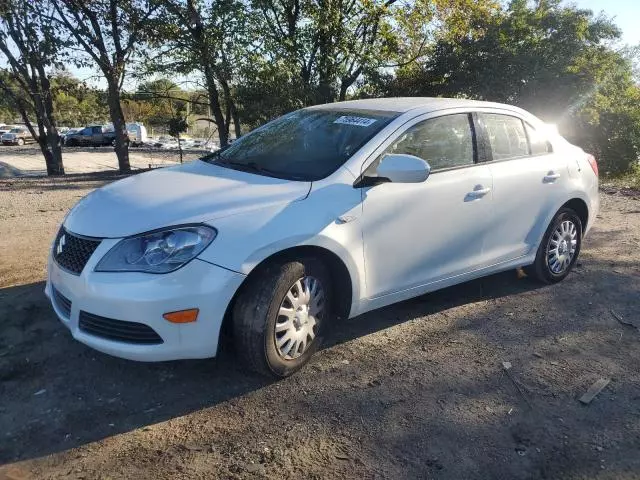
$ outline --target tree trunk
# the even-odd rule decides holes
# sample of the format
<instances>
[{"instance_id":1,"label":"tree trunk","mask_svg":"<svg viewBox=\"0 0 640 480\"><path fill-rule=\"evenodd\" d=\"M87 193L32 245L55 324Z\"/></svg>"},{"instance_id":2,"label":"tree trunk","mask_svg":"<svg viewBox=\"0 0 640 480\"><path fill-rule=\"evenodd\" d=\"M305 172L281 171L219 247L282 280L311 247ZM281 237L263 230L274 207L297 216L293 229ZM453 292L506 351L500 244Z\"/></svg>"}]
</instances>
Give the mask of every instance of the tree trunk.
<instances>
[{"instance_id":1,"label":"tree trunk","mask_svg":"<svg viewBox=\"0 0 640 480\"><path fill-rule=\"evenodd\" d=\"M347 83L343 81L342 83L341 81L339 96L338 100L340 101L344 101L346 98L346 94L348 87L346 84Z\"/></svg>"},{"instance_id":2,"label":"tree trunk","mask_svg":"<svg viewBox=\"0 0 640 480\"><path fill-rule=\"evenodd\" d=\"M335 101L336 93L335 85L336 77L336 58L337 53L335 48L334 35L333 17L335 6L332 2L326 1L322 1L318 3L321 10L320 15L321 28L318 34L318 85L316 93L316 103L330 103Z\"/></svg>"},{"instance_id":3,"label":"tree trunk","mask_svg":"<svg viewBox=\"0 0 640 480\"><path fill-rule=\"evenodd\" d=\"M358 78L363 70L361 66L354 71L349 75L344 77L341 79L339 95L339 101L343 101L346 99L346 95L348 88L352 86Z\"/></svg>"},{"instance_id":4,"label":"tree trunk","mask_svg":"<svg viewBox=\"0 0 640 480\"><path fill-rule=\"evenodd\" d=\"M50 134L46 136L46 140L38 143L45 143L44 147L41 145L42 152L45 157L48 175L64 175L65 173L62 158L62 151L58 134L56 131L55 135Z\"/></svg>"},{"instance_id":5,"label":"tree trunk","mask_svg":"<svg viewBox=\"0 0 640 480\"><path fill-rule=\"evenodd\" d=\"M51 148L50 141L53 135L47 135L47 130L44 124L39 117L37 122L38 134L34 136L35 130L30 123L27 125L38 144L45 159L48 176L64 175L64 169L63 165L60 145L57 145L55 149Z\"/></svg>"},{"instance_id":6,"label":"tree trunk","mask_svg":"<svg viewBox=\"0 0 640 480\"><path fill-rule=\"evenodd\" d=\"M36 132L35 128L31 121L30 116L27 112L25 105L18 103L17 108L25 125L34 139L38 144L44 157L48 176L61 175L65 174L63 165L61 148L59 144L54 148L51 147L45 131L44 123L40 117L36 115L38 131ZM54 136L59 136L56 131Z\"/></svg>"},{"instance_id":7,"label":"tree trunk","mask_svg":"<svg viewBox=\"0 0 640 480\"><path fill-rule=\"evenodd\" d=\"M228 145L228 128L225 123L225 118L223 114L221 104L220 106L219 93L215 81L215 76L211 70L211 66L205 63L204 68L205 80L209 98L209 102L214 121L218 129L218 133L220 145L220 149Z\"/></svg>"},{"instance_id":8,"label":"tree trunk","mask_svg":"<svg viewBox=\"0 0 640 480\"><path fill-rule=\"evenodd\" d=\"M51 92L51 85L44 69L41 65L38 68L40 75L40 83L42 91L41 99L42 103L42 118L44 126L46 143L51 156L49 158L43 151L47 165L47 169L48 175L64 175L60 137L56 126L55 111L53 103L53 96Z\"/></svg>"},{"instance_id":9,"label":"tree trunk","mask_svg":"<svg viewBox=\"0 0 640 480\"><path fill-rule=\"evenodd\" d=\"M222 148L228 146L228 127L225 126L225 118L220 103L220 99L218 90L215 80L216 76L214 71L215 61L210 50L210 43L207 38L201 15L197 4L195 0L187 0L187 9L190 20L192 24L191 33L197 47L205 79L211 113L217 126L220 146Z\"/></svg>"},{"instance_id":10,"label":"tree trunk","mask_svg":"<svg viewBox=\"0 0 640 480\"><path fill-rule=\"evenodd\" d=\"M131 172L129 157L128 144L126 133L126 123L120 101L120 90L117 79L108 79L108 102L111 120L113 124L116 144L115 150L118 160L119 169L121 173Z\"/></svg>"},{"instance_id":11,"label":"tree trunk","mask_svg":"<svg viewBox=\"0 0 640 480\"><path fill-rule=\"evenodd\" d=\"M61 149L59 145L53 150L49 144L46 140L41 140L38 142L42 153L45 158L46 165L47 169L47 175L52 176L63 175L65 174L62 159L61 153Z\"/></svg>"},{"instance_id":12,"label":"tree trunk","mask_svg":"<svg viewBox=\"0 0 640 480\"><path fill-rule=\"evenodd\" d=\"M227 119L227 129L230 122L232 118L234 125L235 138L239 138L241 135L241 128L239 114L237 107L232 97L231 90L228 83L226 79L220 81L223 91L228 112Z\"/></svg>"},{"instance_id":13,"label":"tree trunk","mask_svg":"<svg viewBox=\"0 0 640 480\"><path fill-rule=\"evenodd\" d=\"M235 102L232 102L231 114L233 119L236 138L236 139L240 137L242 135L241 130L241 126L239 114L235 105Z\"/></svg>"}]
</instances>

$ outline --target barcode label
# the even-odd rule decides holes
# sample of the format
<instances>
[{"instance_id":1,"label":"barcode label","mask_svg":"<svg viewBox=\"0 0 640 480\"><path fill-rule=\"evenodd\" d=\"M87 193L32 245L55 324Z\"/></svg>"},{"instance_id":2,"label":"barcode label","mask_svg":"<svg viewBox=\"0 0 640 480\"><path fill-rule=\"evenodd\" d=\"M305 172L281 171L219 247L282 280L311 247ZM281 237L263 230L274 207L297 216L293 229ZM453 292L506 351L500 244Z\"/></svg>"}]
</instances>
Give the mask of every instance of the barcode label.
<instances>
[{"instance_id":1,"label":"barcode label","mask_svg":"<svg viewBox=\"0 0 640 480\"><path fill-rule=\"evenodd\" d=\"M338 118L332 123L341 124L359 126L363 127L367 127L371 125L376 122L376 119L362 117L350 116L342 116Z\"/></svg>"}]
</instances>

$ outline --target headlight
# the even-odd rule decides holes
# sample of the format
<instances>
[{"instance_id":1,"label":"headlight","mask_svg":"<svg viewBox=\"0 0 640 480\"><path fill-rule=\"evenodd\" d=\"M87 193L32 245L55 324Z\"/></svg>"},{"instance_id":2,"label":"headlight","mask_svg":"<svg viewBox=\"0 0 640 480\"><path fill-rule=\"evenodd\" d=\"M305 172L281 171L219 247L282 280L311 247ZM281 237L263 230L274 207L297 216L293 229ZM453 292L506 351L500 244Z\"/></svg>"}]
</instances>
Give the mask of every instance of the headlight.
<instances>
[{"instance_id":1,"label":"headlight","mask_svg":"<svg viewBox=\"0 0 640 480\"><path fill-rule=\"evenodd\" d=\"M176 227L124 239L115 245L99 262L94 271L107 272L116 272L131 271L153 273L167 273L178 269L190 261L203 251L216 237L217 231L211 227L201 225L193 226Z\"/></svg>"}]
</instances>

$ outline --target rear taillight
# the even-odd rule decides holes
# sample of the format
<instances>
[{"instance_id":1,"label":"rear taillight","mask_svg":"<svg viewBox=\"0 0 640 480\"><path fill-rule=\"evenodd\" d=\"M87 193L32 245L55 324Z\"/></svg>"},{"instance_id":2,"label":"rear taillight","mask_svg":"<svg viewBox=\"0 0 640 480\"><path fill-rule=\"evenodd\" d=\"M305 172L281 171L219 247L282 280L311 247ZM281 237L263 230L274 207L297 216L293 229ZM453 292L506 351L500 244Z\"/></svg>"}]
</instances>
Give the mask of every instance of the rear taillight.
<instances>
[{"instance_id":1,"label":"rear taillight","mask_svg":"<svg viewBox=\"0 0 640 480\"><path fill-rule=\"evenodd\" d=\"M587 159L596 176L599 176L598 165L596 160L594 156L589 154L587 154Z\"/></svg>"}]
</instances>

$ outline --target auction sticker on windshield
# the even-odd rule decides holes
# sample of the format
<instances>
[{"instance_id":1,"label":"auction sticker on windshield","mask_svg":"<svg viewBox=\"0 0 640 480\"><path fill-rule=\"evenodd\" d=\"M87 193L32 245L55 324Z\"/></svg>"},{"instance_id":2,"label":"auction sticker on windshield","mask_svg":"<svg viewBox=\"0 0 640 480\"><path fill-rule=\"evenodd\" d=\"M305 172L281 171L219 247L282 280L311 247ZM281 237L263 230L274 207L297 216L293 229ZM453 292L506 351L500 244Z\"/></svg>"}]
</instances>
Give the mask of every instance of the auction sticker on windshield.
<instances>
[{"instance_id":1,"label":"auction sticker on windshield","mask_svg":"<svg viewBox=\"0 0 640 480\"><path fill-rule=\"evenodd\" d=\"M352 116L341 116L332 123L339 124L352 125L356 126L367 127L371 125L376 122L376 119L362 117Z\"/></svg>"}]
</instances>

